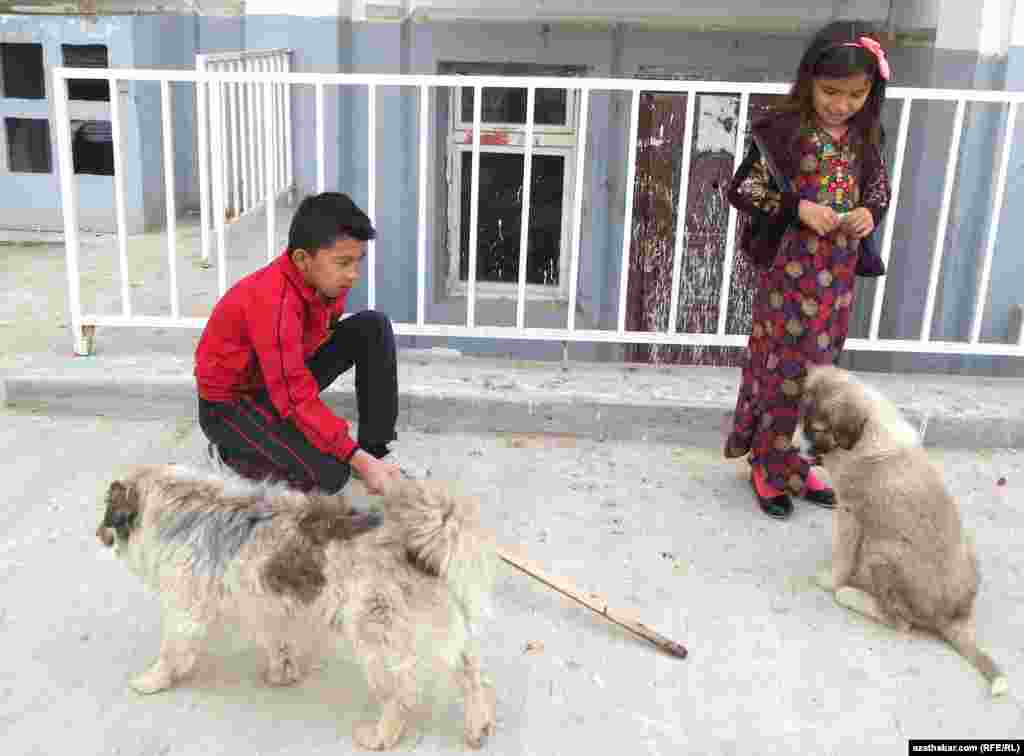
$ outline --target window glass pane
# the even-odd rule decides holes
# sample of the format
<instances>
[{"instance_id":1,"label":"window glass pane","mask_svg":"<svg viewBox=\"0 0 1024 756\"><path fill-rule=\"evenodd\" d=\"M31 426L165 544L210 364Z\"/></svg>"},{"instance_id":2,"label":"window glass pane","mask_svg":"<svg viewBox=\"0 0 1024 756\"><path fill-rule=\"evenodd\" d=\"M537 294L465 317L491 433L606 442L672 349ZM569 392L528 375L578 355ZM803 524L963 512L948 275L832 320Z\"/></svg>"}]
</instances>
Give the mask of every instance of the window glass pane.
<instances>
[{"instance_id":1,"label":"window glass pane","mask_svg":"<svg viewBox=\"0 0 1024 756\"><path fill-rule=\"evenodd\" d=\"M17 43L0 43L0 62L3 72L3 95L8 98L31 99L45 99L43 52L41 44Z\"/></svg>"},{"instance_id":2,"label":"window glass pane","mask_svg":"<svg viewBox=\"0 0 1024 756\"><path fill-rule=\"evenodd\" d=\"M114 161L111 123L107 121L73 121L72 126L73 139L72 144L74 172L77 174L114 175Z\"/></svg>"},{"instance_id":3,"label":"window glass pane","mask_svg":"<svg viewBox=\"0 0 1024 756\"><path fill-rule=\"evenodd\" d=\"M480 201L477 249L477 281L517 283L522 205L524 155L511 153L480 153ZM555 155L535 155L532 162L531 205L527 250L527 283L556 286L559 282L559 271L564 193L565 158ZM472 166L472 152L461 152L461 169L460 280L468 281Z\"/></svg>"},{"instance_id":4,"label":"window glass pane","mask_svg":"<svg viewBox=\"0 0 1024 756\"><path fill-rule=\"evenodd\" d=\"M483 123L495 123L526 124L527 90L510 88L486 88L482 90L481 118ZM539 125L565 125L567 121L567 95L566 90L536 89L535 123ZM461 88L461 120L465 123L472 123L475 90L471 88Z\"/></svg>"},{"instance_id":5,"label":"window glass pane","mask_svg":"<svg viewBox=\"0 0 1024 756\"><path fill-rule=\"evenodd\" d=\"M77 68L109 68L108 48L104 45L62 45L62 52L65 66ZM68 96L70 100L91 101L109 101L109 82L102 80L68 80Z\"/></svg>"},{"instance_id":6,"label":"window glass pane","mask_svg":"<svg viewBox=\"0 0 1024 756\"><path fill-rule=\"evenodd\" d=\"M8 148L8 163L10 172L31 173L50 173L52 169L49 121L41 119L6 118L5 123Z\"/></svg>"}]
</instances>

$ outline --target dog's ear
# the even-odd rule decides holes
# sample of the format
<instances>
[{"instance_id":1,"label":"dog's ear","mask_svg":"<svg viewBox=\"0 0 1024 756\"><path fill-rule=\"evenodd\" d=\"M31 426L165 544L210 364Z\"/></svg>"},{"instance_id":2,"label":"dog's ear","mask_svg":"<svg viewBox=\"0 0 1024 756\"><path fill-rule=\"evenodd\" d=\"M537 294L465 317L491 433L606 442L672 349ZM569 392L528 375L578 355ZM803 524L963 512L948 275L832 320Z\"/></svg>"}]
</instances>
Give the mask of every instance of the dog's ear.
<instances>
[{"instance_id":1,"label":"dog's ear","mask_svg":"<svg viewBox=\"0 0 1024 756\"><path fill-rule=\"evenodd\" d=\"M109 487L106 497L107 506L102 526L117 530L120 536L126 537L129 530L133 527L139 513L139 502L138 493L134 486L127 486L121 481L114 481Z\"/></svg>"},{"instance_id":2,"label":"dog's ear","mask_svg":"<svg viewBox=\"0 0 1024 756\"><path fill-rule=\"evenodd\" d=\"M831 367L811 363L806 366L806 371L800 380L801 396L802 405L813 411L817 406L830 402L835 389L835 381L830 371Z\"/></svg>"},{"instance_id":3,"label":"dog's ear","mask_svg":"<svg viewBox=\"0 0 1024 756\"><path fill-rule=\"evenodd\" d=\"M814 394L830 383L830 366L822 365L811 363L806 366L806 371L802 379L802 392Z\"/></svg>"},{"instance_id":4,"label":"dog's ear","mask_svg":"<svg viewBox=\"0 0 1024 756\"><path fill-rule=\"evenodd\" d=\"M815 395L812 392L806 391L802 395L799 404L799 416L805 419L812 418L817 412L817 403Z\"/></svg>"}]
</instances>

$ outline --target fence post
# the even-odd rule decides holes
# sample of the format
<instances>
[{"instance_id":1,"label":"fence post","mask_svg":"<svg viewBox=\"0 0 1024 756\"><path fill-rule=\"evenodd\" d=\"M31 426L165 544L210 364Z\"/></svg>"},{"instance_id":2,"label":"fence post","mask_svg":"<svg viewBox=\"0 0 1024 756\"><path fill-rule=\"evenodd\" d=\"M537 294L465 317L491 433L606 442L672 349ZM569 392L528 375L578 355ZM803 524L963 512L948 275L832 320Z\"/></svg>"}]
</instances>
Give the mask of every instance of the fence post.
<instances>
[{"instance_id":1,"label":"fence post","mask_svg":"<svg viewBox=\"0 0 1024 756\"><path fill-rule=\"evenodd\" d=\"M277 253L275 219L276 205L275 200L276 186L274 165L275 161L275 148L276 132L273 119L273 86L272 77L268 77L264 84L263 96L266 118L265 122L266 126L265 151L264 157L265 165L264 173L266 198L266 239L267 261L272 261Z\"/></svg>"},{"instance_id":2,"label":"fence post","mask_svg":"<svg viewBox=\"0 0 1024 756\"><path fill-rule=\"evenodd\" d=\"M223 296L227 288L225 215L226 211L225 188L222 178L224 173L218 168L215 181L211 181L213 197L213 219L216 231L218 260L218 284L219 296ZM210 133L212 137L213 155L221 156L226 148L222 125L224 120L223 83L209 81L207 85L211 109ZM224 165L221 160L218 165Z\"/></svg>"},{"instance_id":3,"label":"fence post","mask_svg":"<svg viewBox=\"0 0 1024 756\"><path fill-rule=\"evenodd\" d=\"M288 82L285 86L284 104L285 108L285 148L286 170L286 186L289 191L289 204L294 206L296 198L296 189L294 177L293 158L293 135L292 112L292 85ZM292 63L293 51L289 49L285 53L285 72L290 74L292 70Z\"/></svg>"},{"instance_id":4,"label":"fence post","mask_svg":"<svg viewBox=\"0 0 1024 756\"><path fill-rule=\"evenodd\" d=\"M79 262L80 246L78 222L78 197L72 156L71 127L69 116L67 87L62 67L53 67L53 86L58 159L62 199L62 208L69 289L68 302L73 340L74 353L83 356L91 354L93 346L94 327L82 325L80 293Z\"/></svg>"},{"instance_id":5,"label":"fence post","mask_svg":"<svg viewBox=\"0 0 1024 756\"><path fill-rule=\"evenodd\" d=\"M211 227L210 194L209 147L208 83L204 81L197 81L195 90L197 101L197 125L200 198L201 260L204 267L210 267ZM206 54L196 54L196 72L203 72L207 71Z\"/></svg>"},{"instance_id":6,"label":"fence post","mask_svg":"<svg viewBox=\"0 0 1024 756\"><path fill-rule=\"evenodd\" d=\"M125 162L124 155L125 147L118 81L116 77L111 76L108 81L111 95L110 100L111 127L114 170L114 180L116 220L118 239L118 253L121 282L122 310L123 317L130 318L132 314L128 259L128 234L126 216Z\"/></svg>"}]
</instances>

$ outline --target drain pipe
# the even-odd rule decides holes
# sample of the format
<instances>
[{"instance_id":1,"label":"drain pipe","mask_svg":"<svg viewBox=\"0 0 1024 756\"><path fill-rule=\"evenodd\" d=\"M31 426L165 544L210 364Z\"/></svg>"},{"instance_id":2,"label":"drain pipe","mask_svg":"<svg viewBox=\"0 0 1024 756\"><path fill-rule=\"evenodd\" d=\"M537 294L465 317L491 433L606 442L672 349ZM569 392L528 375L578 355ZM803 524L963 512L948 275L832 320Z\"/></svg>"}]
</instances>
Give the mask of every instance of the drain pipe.
<instances>
[{"instance_id":1,"label":"drain pipe","mask_svg":"<svg viewBox=\"0 0 1024 756\"><path fill-rule=\"evenodd\" d=\"M890 43L894 42L896 34L895 33L895 25L894 12L895 0L889 0L885 28L887 38Z\"/></svg>"}]
</instances>

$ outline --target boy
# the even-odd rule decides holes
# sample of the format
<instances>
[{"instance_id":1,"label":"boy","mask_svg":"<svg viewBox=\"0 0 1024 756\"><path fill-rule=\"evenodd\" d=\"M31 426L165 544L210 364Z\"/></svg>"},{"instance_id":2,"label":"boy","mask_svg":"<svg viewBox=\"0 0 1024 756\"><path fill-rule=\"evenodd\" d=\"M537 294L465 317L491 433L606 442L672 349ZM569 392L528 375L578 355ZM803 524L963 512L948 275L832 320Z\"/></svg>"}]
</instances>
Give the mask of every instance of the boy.
<instances>
[{"instance_id":1,"label":"boy","mask_svg":"<svg viewBox=\"0 0 1024 756\"><path fill-rule=\"evenodd\" d=\"M388 480L401 475L399 466L382 461L395 434L397 415L397 372L395 339L388 317L373 311L363 311L340 321L348 292L358 281L366 243L377 235L369 218L344 194L331 192L306 197L297 208L290 227L287 249L274 261L236 283L216 304L198 344L195 361L200 427L225 464L247 478L282 480L301 490L316 488L332 494L344 488L354 468L371 493L381 493ZM342 373L355 364L359 443L349 436L349 424L331 412L318 395Z\"/></svg>"}]
</instances>

